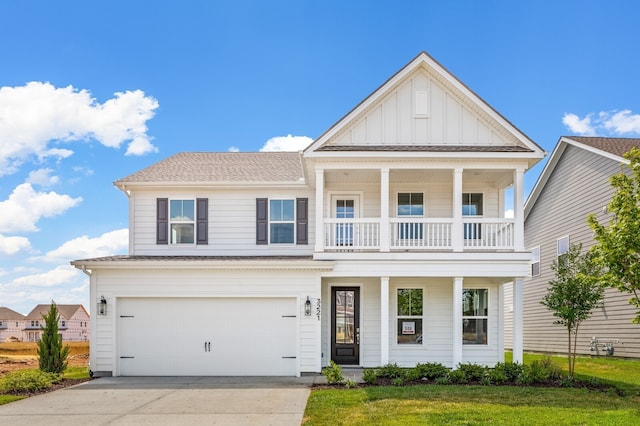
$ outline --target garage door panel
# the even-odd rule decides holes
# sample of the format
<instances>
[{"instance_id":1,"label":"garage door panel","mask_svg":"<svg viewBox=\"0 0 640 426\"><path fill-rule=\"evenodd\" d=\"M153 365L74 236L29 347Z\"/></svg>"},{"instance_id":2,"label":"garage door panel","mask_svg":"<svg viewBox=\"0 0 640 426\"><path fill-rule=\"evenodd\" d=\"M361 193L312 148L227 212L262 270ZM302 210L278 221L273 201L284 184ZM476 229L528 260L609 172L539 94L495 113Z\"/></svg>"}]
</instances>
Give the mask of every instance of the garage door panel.
<instances>
[{"instance_id":1,"label":"garage door panel","mask_svg":"<svg viewBox=\"0 0 640 426\"><path fill-rule=\"evenodd\" d=\"M294 317L296 304L294 298L159 299L118 299L118 347L120 375L293 375L297 374L296 349L296 318Z\"/></svg>"}]
</instances>

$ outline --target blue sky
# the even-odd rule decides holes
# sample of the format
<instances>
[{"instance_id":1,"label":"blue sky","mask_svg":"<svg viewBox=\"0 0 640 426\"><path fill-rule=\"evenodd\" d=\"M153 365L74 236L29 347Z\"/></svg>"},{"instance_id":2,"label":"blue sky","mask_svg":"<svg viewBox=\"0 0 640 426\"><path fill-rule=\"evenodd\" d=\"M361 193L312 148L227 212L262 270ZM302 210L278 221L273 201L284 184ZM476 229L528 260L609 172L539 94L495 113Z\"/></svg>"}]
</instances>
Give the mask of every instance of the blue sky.
<instances>
[{"instance_id":1,"label":"blue sky","mask_svg":"<svg viewBox=\"0 0 640 426\"><path fill-rule=\"evenodd\" d=\"M83 303L90 311L88 277L70 267L69 260L127 252L127 197L113 186L112 182L179 151L254 151L287 147L316 138L423 49L536 142L550 152L561 135L579 134L636 137L640 136L640 58L638 54L640 3L633 1L396 1L136 1L25 1L0 3L0 304L26 314L36 303ZM542 163L526 174L526 188L529 192L541 170Z\"/></svg>"}]
</instances>

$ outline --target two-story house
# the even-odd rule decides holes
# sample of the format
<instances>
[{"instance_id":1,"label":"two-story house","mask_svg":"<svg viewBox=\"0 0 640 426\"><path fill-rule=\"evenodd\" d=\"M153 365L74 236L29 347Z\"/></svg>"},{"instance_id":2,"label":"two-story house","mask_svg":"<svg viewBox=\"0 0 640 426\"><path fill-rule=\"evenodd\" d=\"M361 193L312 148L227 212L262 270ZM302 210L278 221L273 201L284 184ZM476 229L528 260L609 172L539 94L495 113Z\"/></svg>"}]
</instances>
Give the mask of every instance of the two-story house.
<instances>
[{"instance_id":1,"label":"two-story house","mask_svg":"<svg viewBox=\"0 0 640 426\"><path fill-rule=\"evenodd\" d=\"M525 205L525 245L532 253L531 275L525 281L523 306L524 318L524 348L529 351L546 352L566 352L567 344L566 328L553 324L555 317L540 302L547 292L548 284L555 275L550 265L573 244L582 244L583 253L594 244L594 233L585 220L589 214L594 213L601 224L608 224L612 216L606 209L614 193L610 178L624 170L623 165L629 162L622 156L632 148L640 147L640 138L619 138L566 136L560 138ZM628 303L629 295L610 288L606 290L603 306L594 311L591 317L582 323L579 330L577 350L578 354L607 355L612 354L611 347L614 355L625 357L640 357L640 337L637 324L631 322L636 310Z\"/></svg>"},{"instance_id":2,"label":"two-story house","mask_svg":"<svg viewBox=\"0 0 640 426\"><path fill-rule=\"evenodd\" d=\"M22 341L22 330L25 316L7 307L0 307L0 342L11 341Z\"/></svg>"},{"instance_id":3,"label":"two-story house","mask_svg":"<svg viewBox=\"0 0 640 426\"><path fill-rule=\"evenodd\" d=\"M90 316L84 307L80 304L55 304L59 313L58 328L59 335L61 335L63 341L85 341L89 340L90 334ZM39 304L33 308L31 312L24 317L23 337L24 341L34 342L41 340L42 328L46 325L42 317L47 315L50 309L50 304Z\"/></svg>"},{"instance_id":4,"label":"two-story house","mask_svg":"<svg viewBox=\"0 0 640 426\"><path fill-rule=\"evenodd\" d=\"M422 52L300 153L179 153L114 183L129 197L129 254L71 262L90 276L90 297L99 312L93 316L91 363L95 375L294 375L319 371L332 360L339 364L372 367L392 362L408 367L420 362L440 362L452 368L465 361L492 365L504 358L504 287L512 286L515 296L515 329L521 337L522 281L528 274L530 255L524 248L524 173L546 155L541 148L427 54ZM522 360L522 340L516 339L513 358ZM514 209L514 218L505 217L505 209Z\"/></svg>"}]
</instances>

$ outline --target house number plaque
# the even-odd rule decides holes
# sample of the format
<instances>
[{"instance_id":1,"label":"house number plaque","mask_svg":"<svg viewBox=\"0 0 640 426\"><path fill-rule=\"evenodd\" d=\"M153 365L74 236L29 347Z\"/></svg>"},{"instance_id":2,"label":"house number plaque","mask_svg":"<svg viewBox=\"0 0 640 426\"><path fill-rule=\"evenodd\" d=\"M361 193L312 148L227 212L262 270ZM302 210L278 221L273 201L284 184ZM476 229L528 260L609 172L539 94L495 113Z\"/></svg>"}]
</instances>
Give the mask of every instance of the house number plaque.
<instances>
[{"instance_id":1,"label":"house number plaque","mask_svg":"<svg viewBox=\"0 0 640 426\"><path fill-rule=\"evenodd\" d=\"M321 300L319 297L316 301L316 313L318 321L320 321L321 315Z\"/></svg>"}]
</instances>

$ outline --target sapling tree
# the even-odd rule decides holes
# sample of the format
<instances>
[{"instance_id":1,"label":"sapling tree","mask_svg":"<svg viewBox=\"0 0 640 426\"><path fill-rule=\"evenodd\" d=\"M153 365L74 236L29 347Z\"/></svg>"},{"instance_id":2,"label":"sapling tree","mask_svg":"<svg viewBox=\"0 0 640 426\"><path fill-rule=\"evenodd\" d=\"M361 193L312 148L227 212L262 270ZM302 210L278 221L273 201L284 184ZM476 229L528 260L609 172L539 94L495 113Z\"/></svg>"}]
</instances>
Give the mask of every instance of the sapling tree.
<instances>
[{"instance_id":1,"label":"sapling tree","mask_svg":"<svg viewBox=\"0 0 640 426\"><path fill-rule=\"evenodd\" d=\"M640 149L634 148L624 155L625 159L629 160L628 168L620 173L611 177L610 182L615 192L606 210L614 215L607 226L601 224L593 213L586 219L595 233L596 244L591 248L597 253L599 261L607 270L607 285L617 289L621 292L630 294L629 303L637 309L632 322L640 324Z\"/></svg>"},{"instance_id":2,"label":"sapling tree","mask_svg":"<svg viewBox=\"0 0 640 426\"><path fill-rule=\"evenodd\" d=\"M568 347L569 377L573 378L574 374L578 332L580 324L590 317L594 309L601 306L604 295L604 287L601 268L594 260L594 255L591 251L581 255L582 244L572 244L567 252L563 254L553 263L551 268L555 273L555 278L549 282L548 292L541 301L553 314L557 319L553 323L562 325L566 327L568 339Z\"/></svg>"},{"instance_id":3,"label":"sapling tree","mask_svg":"<svg viewBox=\"0 0 640 426\"><path fill-rule=\"evenodd\" d=\"M62 342L62 338L58 331L58 327L59 313L56 304L52 301L50 308L47 314L43 316L44 326L41 326L42 330L42 336L37 345L37 351L39 358L39 368L41 371L60 374L67 368L67 359L70 349L68 345L63 347Z\"/></svg>"}]
</instances>

